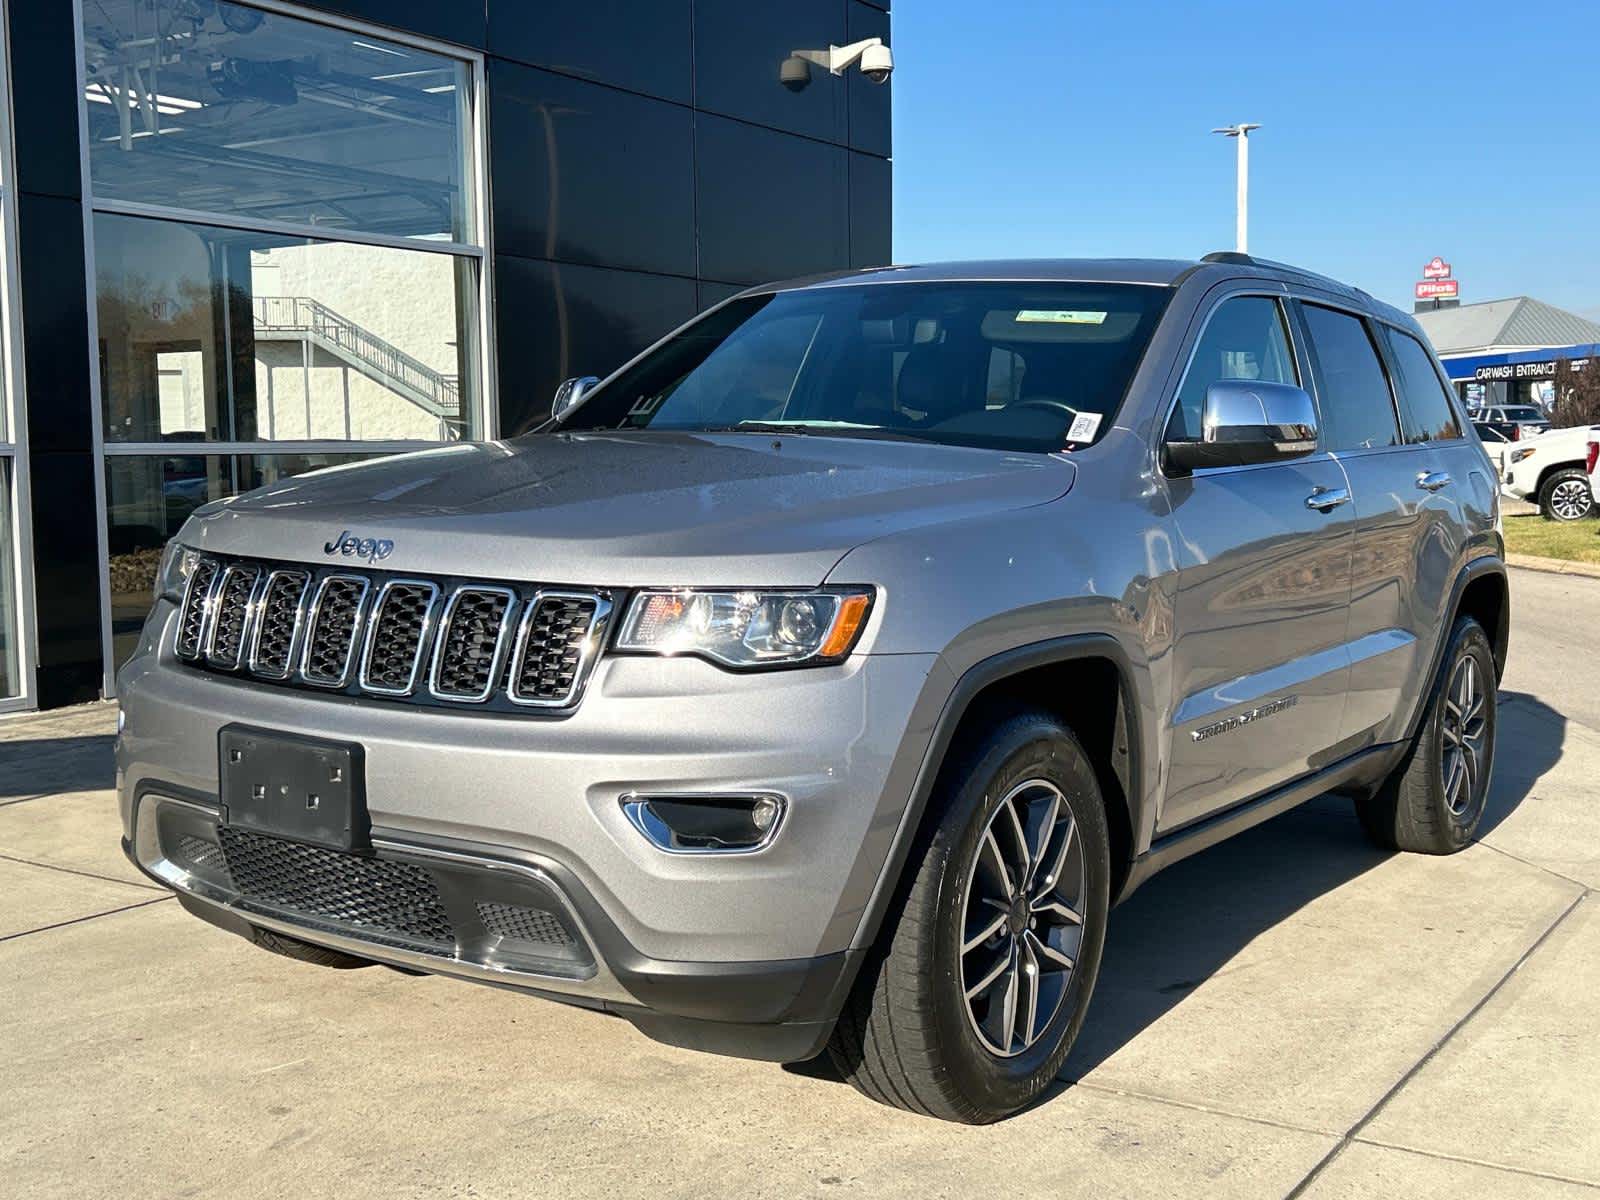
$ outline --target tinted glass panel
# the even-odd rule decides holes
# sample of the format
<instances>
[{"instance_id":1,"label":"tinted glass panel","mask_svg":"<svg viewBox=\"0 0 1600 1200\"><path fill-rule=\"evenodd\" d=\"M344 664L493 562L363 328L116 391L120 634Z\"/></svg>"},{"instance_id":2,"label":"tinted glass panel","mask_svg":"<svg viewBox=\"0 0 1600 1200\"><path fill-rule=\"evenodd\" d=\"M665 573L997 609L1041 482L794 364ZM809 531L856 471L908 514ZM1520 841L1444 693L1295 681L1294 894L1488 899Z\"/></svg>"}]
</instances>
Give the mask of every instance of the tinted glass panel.
<instances>
[{"instance_id":1,"label":"tinted glass panel","mask_svg":"<svg viewBox=\"0 0 1600 1200\"><path fill-rule=\"evenodd\" d=\"M1212 315L1203 332L1181 386L1166 436L1177 441L1200 438L1205 395L1211 384L1226 380L1257 380L1294 385L1300 382L1286 331L1282 310L1275 300L1264 297L1239 297L1224 301Z\"/></svg>"},{"instance_id":2,"label":"tinted glass panel","mask_svg":"<svg viewBox=\"0 0 1600 1200\"><path fill-rule=\"evenodd\" d=\"M107 532L110 557L111 614L117 666L129 657L153 600L152 589L164 546L199 505L274 483L280 479L360 459L361 455L319 455L211 456L198 454L171 456L118 456L105 459L107 491Z\"/></svg>"},{"instance_id":3,"label":"tinted glass panel","mask_svg":"<svg viewBox=\"0 0 1600 1200\"><path fill-rule=\"evenodd\" d=\"M1093 442L1112 422L1171 291L1162 288L1127 285L1041 284L910 284L801 290L737 300L690 327L598 391L562 424L567 429L651 428L746 431L795 428L816 435L901 438L1010 449L1053 451Z\"/></svg>"},{"instance_id":4,"label":"tinted glass panel","mask_svg":"<svg viewBox=\"0 0 1600 1200\"><path fill-rule=\"evenodd\" d=\"M475 337L476 260L420 251L293 238L99 213L94 220L98 325L105 436L108 441L299 440L440 440L472 435L475 406L465 389Z\"/></svg>"},{"instance_id":5,"label":"tinted glass panel","mask_svg":"<svg viewBox=\"0 0 1600 1200\"><path fill-rule=\"evenodd\" d=\"M491 125L502 133L491 145L496 250L501 253L695 276L693 113L689 109L511 63L490 62ZM641 181L642 187L618 185L625 180Z\"/></svg>"},{"instance_id":6,"label":"tinted glass panel","mask_svg":"<svg viewBox=\"0 0 1600 1200\"><path fill-rule=\"evenodd\" d=\"M97 196L247 217L266 218L403 236L473 239L469 149L470 75L464 63L411 47L233 3L186 0L98 0L83 5L86 86L84 104L93 193Z\"/></svg>"},{"instance_id":7,"label":"tinted glass panel","mask_svg":"<svg viewBox=\"0 0 1600 1200\"><path fill-rule=\"evenodd\" d=\"M1303 310L1319 370L1324 447L1333 451L1389 446L1400 442L1388 381L1364 322L1355 316L1314 305L1304 305Z\"/></svg>"},{"instance_id":8,"label":"tinted glass panel","mask_svg":"<svg viewBox=\"0 0 1600 1200\"><path fill-rule=\"evenodd\" d=\"M1460 438L1461 428L1429 353L1416 339L1395 329L1384 327L1395 365L1407 441L1413 443Z\"/></svg>"},{"instance_id":9,"label":"tinted glass panel","mask_svg":"<svg viewBox=\"0 0 1600 1200\"><path fill-rule=\"evenodd\" d=\"M849 211L846 149L702 114L696 120L696 186L701 276L721 281L757 283L835 269L849 261Z\"/></svg>"}]
</instances>

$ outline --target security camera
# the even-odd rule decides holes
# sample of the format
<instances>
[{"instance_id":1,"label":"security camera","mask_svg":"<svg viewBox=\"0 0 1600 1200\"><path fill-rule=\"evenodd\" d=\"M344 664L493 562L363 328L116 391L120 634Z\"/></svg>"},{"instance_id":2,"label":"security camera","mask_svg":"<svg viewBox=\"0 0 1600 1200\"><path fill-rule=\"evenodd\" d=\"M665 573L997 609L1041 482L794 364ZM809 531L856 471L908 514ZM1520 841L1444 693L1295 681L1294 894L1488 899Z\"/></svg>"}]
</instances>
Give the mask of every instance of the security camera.
<instances>
[{"instance_id":1,"label":"security camera","mask_svg":"<svg viewBox=\"0 0 1600 1200\"><path fill-rule=\"evenodd\" d=\"M780 68L780 81L784 87L792 91L803 90L811 80L810 62L796 53L785 59Z\"/></svg>"},{"instance_id":2,"label":"security camera","mask_svg":"<svg viewBox=\"0 0 1600 1200\"><path fill-rule=\"evenodd\" d=\"M865 77L875 84L887 83L894 67L892 51L878 38L871 38L842 47L831 44L827 50L794 50L780 67L780 80L787 87L798 91L809 79L809 72L802 78L801 69L809 64L820 66L836 76L842 75L851 64L858 64Z\"/></svg>"},{"instance_id":3,"label":"security camera","mask_svg":"<svg viewBox=\"0 0 1600 1200\"><path fill-rule=\"evenodd\" d=\"M894 69L893 53L889 47L880 42L864 48L860 60L860 68L864 76L873 83L879 85L887 83Z\"/></svg>"}]
</instances>

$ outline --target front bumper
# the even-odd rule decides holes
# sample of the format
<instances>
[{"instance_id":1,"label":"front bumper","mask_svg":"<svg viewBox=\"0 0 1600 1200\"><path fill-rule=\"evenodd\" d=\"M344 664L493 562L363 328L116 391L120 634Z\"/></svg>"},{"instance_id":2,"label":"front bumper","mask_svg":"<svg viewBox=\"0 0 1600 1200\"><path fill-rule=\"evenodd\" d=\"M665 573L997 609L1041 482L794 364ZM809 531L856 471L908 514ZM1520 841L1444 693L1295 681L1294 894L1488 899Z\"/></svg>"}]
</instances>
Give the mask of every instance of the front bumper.
<instances>
[{"instance_id":1,"label":"front bumper","mask_svg":"<svg viewBox=\"0 0 1600 1200\"><path fill-rule=\"evenodd\" d=\"M863 656L840 668L735 676L696 660L602 659L579 711L563 719L507 717L312 694L193 671L169 657L170 604L151 620L149 639L118 680L125 722L118 746L119 789L129 857L207 919L242 932L253 924L396 966L501 984L621 1013L663 1040L763 1057L802 1058L824 1040L860 956L857 935L911 789L907 764L919 764L937 711L933 656ZM420 871L433 881L452 920L453 939L397 937L249 895L185 857L181 837L218 840L218 730L236 722L303 736L358 742L365 752L374 869ZM668 855L647 841L621 811L621 797L632 792L739 792L753 789L779 793L789 805L778 838L760 853L728 856ZM548 913L572 938L558 955L492 936L476 916L483 903Z\"/></svg>"}]
</instances>

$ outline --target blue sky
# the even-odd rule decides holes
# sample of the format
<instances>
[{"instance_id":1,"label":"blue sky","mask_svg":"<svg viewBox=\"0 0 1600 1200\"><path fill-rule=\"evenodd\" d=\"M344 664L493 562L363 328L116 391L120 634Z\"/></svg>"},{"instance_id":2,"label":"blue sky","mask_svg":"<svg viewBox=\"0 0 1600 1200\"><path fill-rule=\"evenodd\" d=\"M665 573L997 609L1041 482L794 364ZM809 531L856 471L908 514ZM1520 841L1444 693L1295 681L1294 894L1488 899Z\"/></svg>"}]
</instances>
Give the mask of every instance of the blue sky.
<instances>
[{"instance_id":1,"label":"blue sky","mask_svg":"<svg viewBox=\"0 0 1600 1200\"><path fill-rule=\"evenodd\" d=\"M1192 256L1234 246L1233 143L1206 131L1239 120L1263 123L1251 142L1251 251L1338 276L1408 310L1422 264L1437 253L1453 263L1465 303L1525 293L1600 319L1600 23L1594 2L1440 3L1292 0L1275 3L1080 3L1075 0L897 0L893 14L896 261L1009 256Z\"/></svg>"}]
</instances>

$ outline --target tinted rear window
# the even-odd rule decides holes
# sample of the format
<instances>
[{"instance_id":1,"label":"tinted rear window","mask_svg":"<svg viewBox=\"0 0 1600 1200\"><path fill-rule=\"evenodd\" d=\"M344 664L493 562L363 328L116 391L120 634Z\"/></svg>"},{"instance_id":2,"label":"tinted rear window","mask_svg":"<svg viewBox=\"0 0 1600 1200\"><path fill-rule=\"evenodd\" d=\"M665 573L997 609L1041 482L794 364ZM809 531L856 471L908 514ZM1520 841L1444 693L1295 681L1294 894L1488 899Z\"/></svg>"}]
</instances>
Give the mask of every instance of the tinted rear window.
<instances>
[{"instance_id":1,"label":"tinted rear window","mask_svg":"<svg viewBox=\"0 0 1600 1200\"><path fill-rule=\"evenodd\" d=\"M1399 433L1388 381L1364 321L1355 316L1308 303L1303 310L1319 373L1319 396L1323 426L1323 447L1332 451L1376 448L1398 444Z\"/></svg>"},{"instance_id":2,"label":"tinted rear window","mask_svg":"<svg viewBox=\"0 0 1600 1200\"><path fill-rule=\"evenodd\" d=\"M1428 351L1414 338L1398 330L1385 326L1384 332L1389 344L1396 371L1396 387L1400 396L1407 441L1413 443L1461 438L1462 432L1446 391Z\"/></svg>"}]
</instances>

